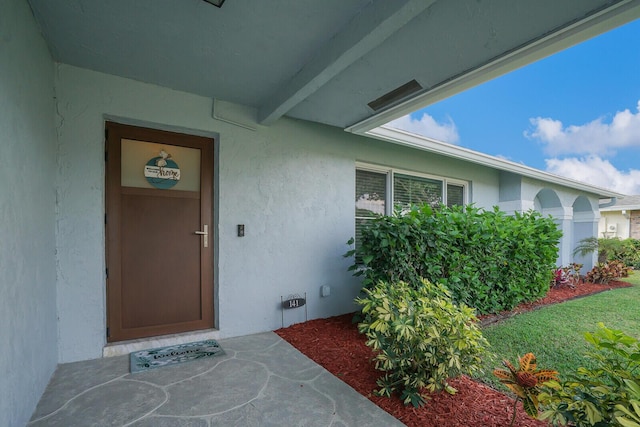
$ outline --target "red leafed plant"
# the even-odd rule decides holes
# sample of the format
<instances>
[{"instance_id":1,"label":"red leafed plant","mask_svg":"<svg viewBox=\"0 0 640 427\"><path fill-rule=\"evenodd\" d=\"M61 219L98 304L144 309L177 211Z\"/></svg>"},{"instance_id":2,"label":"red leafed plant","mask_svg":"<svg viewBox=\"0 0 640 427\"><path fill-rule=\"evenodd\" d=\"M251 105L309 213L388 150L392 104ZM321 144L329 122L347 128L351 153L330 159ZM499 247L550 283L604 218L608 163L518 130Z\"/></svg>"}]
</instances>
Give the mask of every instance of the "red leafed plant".
<instances>
[{"instance_id":1,"label":"red leafed plant","mask_svg":"<svg viewBox=\"0 0 640 427\"><path fill-rule=\"evenodd\" d=\"M504 385L514 392L516 396L513 415L510 426L513 426L516 414L517 402L521 400L526 413L533 418L537 418L538 412L538 395L540 392L540 388L545 381L557 380L557 371L548 369L542 370L537 369L536 359L533 353L528 353L519 358L519 368L517 369L507 360L503 360L503 365L508 369L495 369L493 373Z\"/></svg>"}]
</instances>

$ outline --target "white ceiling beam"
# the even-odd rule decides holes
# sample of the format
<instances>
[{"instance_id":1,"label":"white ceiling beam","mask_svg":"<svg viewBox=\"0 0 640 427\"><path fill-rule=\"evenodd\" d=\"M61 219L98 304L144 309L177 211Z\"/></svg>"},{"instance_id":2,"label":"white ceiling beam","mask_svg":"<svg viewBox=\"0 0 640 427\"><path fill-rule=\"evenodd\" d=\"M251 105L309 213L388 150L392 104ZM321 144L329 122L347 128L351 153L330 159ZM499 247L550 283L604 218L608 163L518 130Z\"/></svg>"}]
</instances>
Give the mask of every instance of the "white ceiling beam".
<instances>
[{"instance_id":1,"label":"white ceiling beam","mask_svg":"<svg viewBox=\"0 0 640 427\"><path fill-rule=\"evenodd\" d=\"M375 0L365 8L348 23L344 30L338 33L306 64L299 71L284 88L279 88L259 110L258 119L260 124L269 125L285 114L299 103L308 97L357 60L378 46L388 38L429 7L436 0L409 0L401 1Z\"/></svg>"}]
</instances>

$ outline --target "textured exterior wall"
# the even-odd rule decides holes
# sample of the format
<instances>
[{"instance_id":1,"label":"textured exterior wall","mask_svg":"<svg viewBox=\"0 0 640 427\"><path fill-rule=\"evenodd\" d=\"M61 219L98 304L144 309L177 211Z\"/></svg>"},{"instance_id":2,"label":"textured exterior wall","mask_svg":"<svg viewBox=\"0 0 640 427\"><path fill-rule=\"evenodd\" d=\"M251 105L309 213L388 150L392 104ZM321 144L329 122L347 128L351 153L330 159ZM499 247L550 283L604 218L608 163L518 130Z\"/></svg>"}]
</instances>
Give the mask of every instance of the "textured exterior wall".
<instances>
[{"instance_id":1,"label":"textured exterior wall","mask_svg":"<svg viewBox=\"0 0 640 427\"><path fill-rule=\"evenodd\" d=\"M59 297L60 359L65 362L100 357L105 342L104 213L104 119L109 118L132 124L213 136L217 138L216 193L216 311L221 338L277 329L281 326L280 296L307 293L309 318L324 317L354 311L353 301L360 285L346 269L351 262L342 256L348 249L346 242L354 233L355 162L360 161L472 181L473 200L480 206L493 206L498 200L498 173L490 169L347 133L339 129L301 121L282 119L270 127L257 126L255 131L212 118L212 100L159 87L65 65L57 65L56 77L59 121L60 161L58 181ZM304 320L304 310L285 311L285 324ZM236 237L236 224L245 224L246 237ZM331 296L320 297L321 285L331 285Z\"/></svg>"},{"instance_id":2,"label":"textured exterior wall","mask_svg":"<svg viewBox=\"0 0 640 427\"><path fill-rule=\"evenodd\" d=\"M47 48L34 22L28 3L23 0L0 0L0 156L2 160L0 168L0 338L2 342L0 354L0 426L24 426L29 419L57 363L56 337L55 202L54 184L56 165L56 146L54 128L53 64Z\"/></svg>"}]
</instances>

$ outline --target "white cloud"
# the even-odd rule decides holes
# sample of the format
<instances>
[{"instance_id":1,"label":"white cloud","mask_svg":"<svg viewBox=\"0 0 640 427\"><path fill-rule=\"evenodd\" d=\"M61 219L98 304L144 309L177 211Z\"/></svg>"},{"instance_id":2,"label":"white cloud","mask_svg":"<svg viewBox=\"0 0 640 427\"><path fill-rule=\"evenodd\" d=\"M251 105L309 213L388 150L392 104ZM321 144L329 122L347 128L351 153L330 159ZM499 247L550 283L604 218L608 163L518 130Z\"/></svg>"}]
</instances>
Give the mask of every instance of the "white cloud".
<instances>
[{"instance_id":1,"label":"white cloud","mask_svg":"<svg viewBox=\"0 0 640 427\"><path fill-rule=\"evenodd\" d=\"M533 129L523 133L527 138L536 140L545 145L545 153L555 156L562 154L609 156L615 154L616 149L624 147L640 146L640 101L638 101L636 114L627 109L616 113L610 123L606 123L603 118L599 118L589 123L580 126L572 125L565 127L561 121L550 118L535 117L530 119Z\"/></svg>"},{"instance_id":2,"label":"white cloud","mask_svg":"<svg viewBox=\"0 0 640 427\"><path fill-rule=\"evenodd\" d=\"M388 123L389 126L448 143L455 144L459 142L459 136L456 125L450 117L446 123L438 123L433 117L425 112L420 119L413 118L409 115L404 116Z\"/></svg>"},{"instance_id":3,"label":"white cloud","mask_svg":"<svg viewBox=\"0 0 640 427\"><path fill-rule=\"evenodd\" d=\"M621 171L615 168L608 160L604 160L597 155L592 155L585 158L546 159L546 170L551 173L594 185L600 187L607 188L621 193L630 195L635 194L640 194L640 170L634 169L627 171Z\"/></svg>"}]
</instances>

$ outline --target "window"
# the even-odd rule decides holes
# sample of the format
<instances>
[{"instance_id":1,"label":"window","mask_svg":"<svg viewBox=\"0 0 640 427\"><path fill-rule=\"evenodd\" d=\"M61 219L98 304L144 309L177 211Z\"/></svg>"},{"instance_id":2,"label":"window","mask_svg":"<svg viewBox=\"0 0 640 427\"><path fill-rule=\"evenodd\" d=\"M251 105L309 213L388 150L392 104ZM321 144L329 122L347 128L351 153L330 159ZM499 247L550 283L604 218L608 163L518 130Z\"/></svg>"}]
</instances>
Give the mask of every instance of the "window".
<instances>
[{"instance_id":1,"label":"window","mask_svg":"<svg viewBox=\"0 0 640 427\"><path fill-rule=\"evenodd\" d=\"M399 206L403 209L407 209L412 205L427 203L434 207L438 206L443 203L450 207L456 205L462 205L466 203L467 183L463 181L406 172L365 165L358 165L356 169L355 214L355 238L357 247L361 238L361 230L365 224L377 215L391 214L394 206Z\"/></svg>"},{"instance_id":2,"label":"window","mask_svg":"<svg viewBox=\"0 0 640 427\"><path fill-rule=\"evenodd\" d=\"M387 173L382 173L363 170L356 170L355 219L355 234L356 246L360 241L362 228L365 223L380 214L386 214L387 186Z\"/></svg>"}]
</instances>

